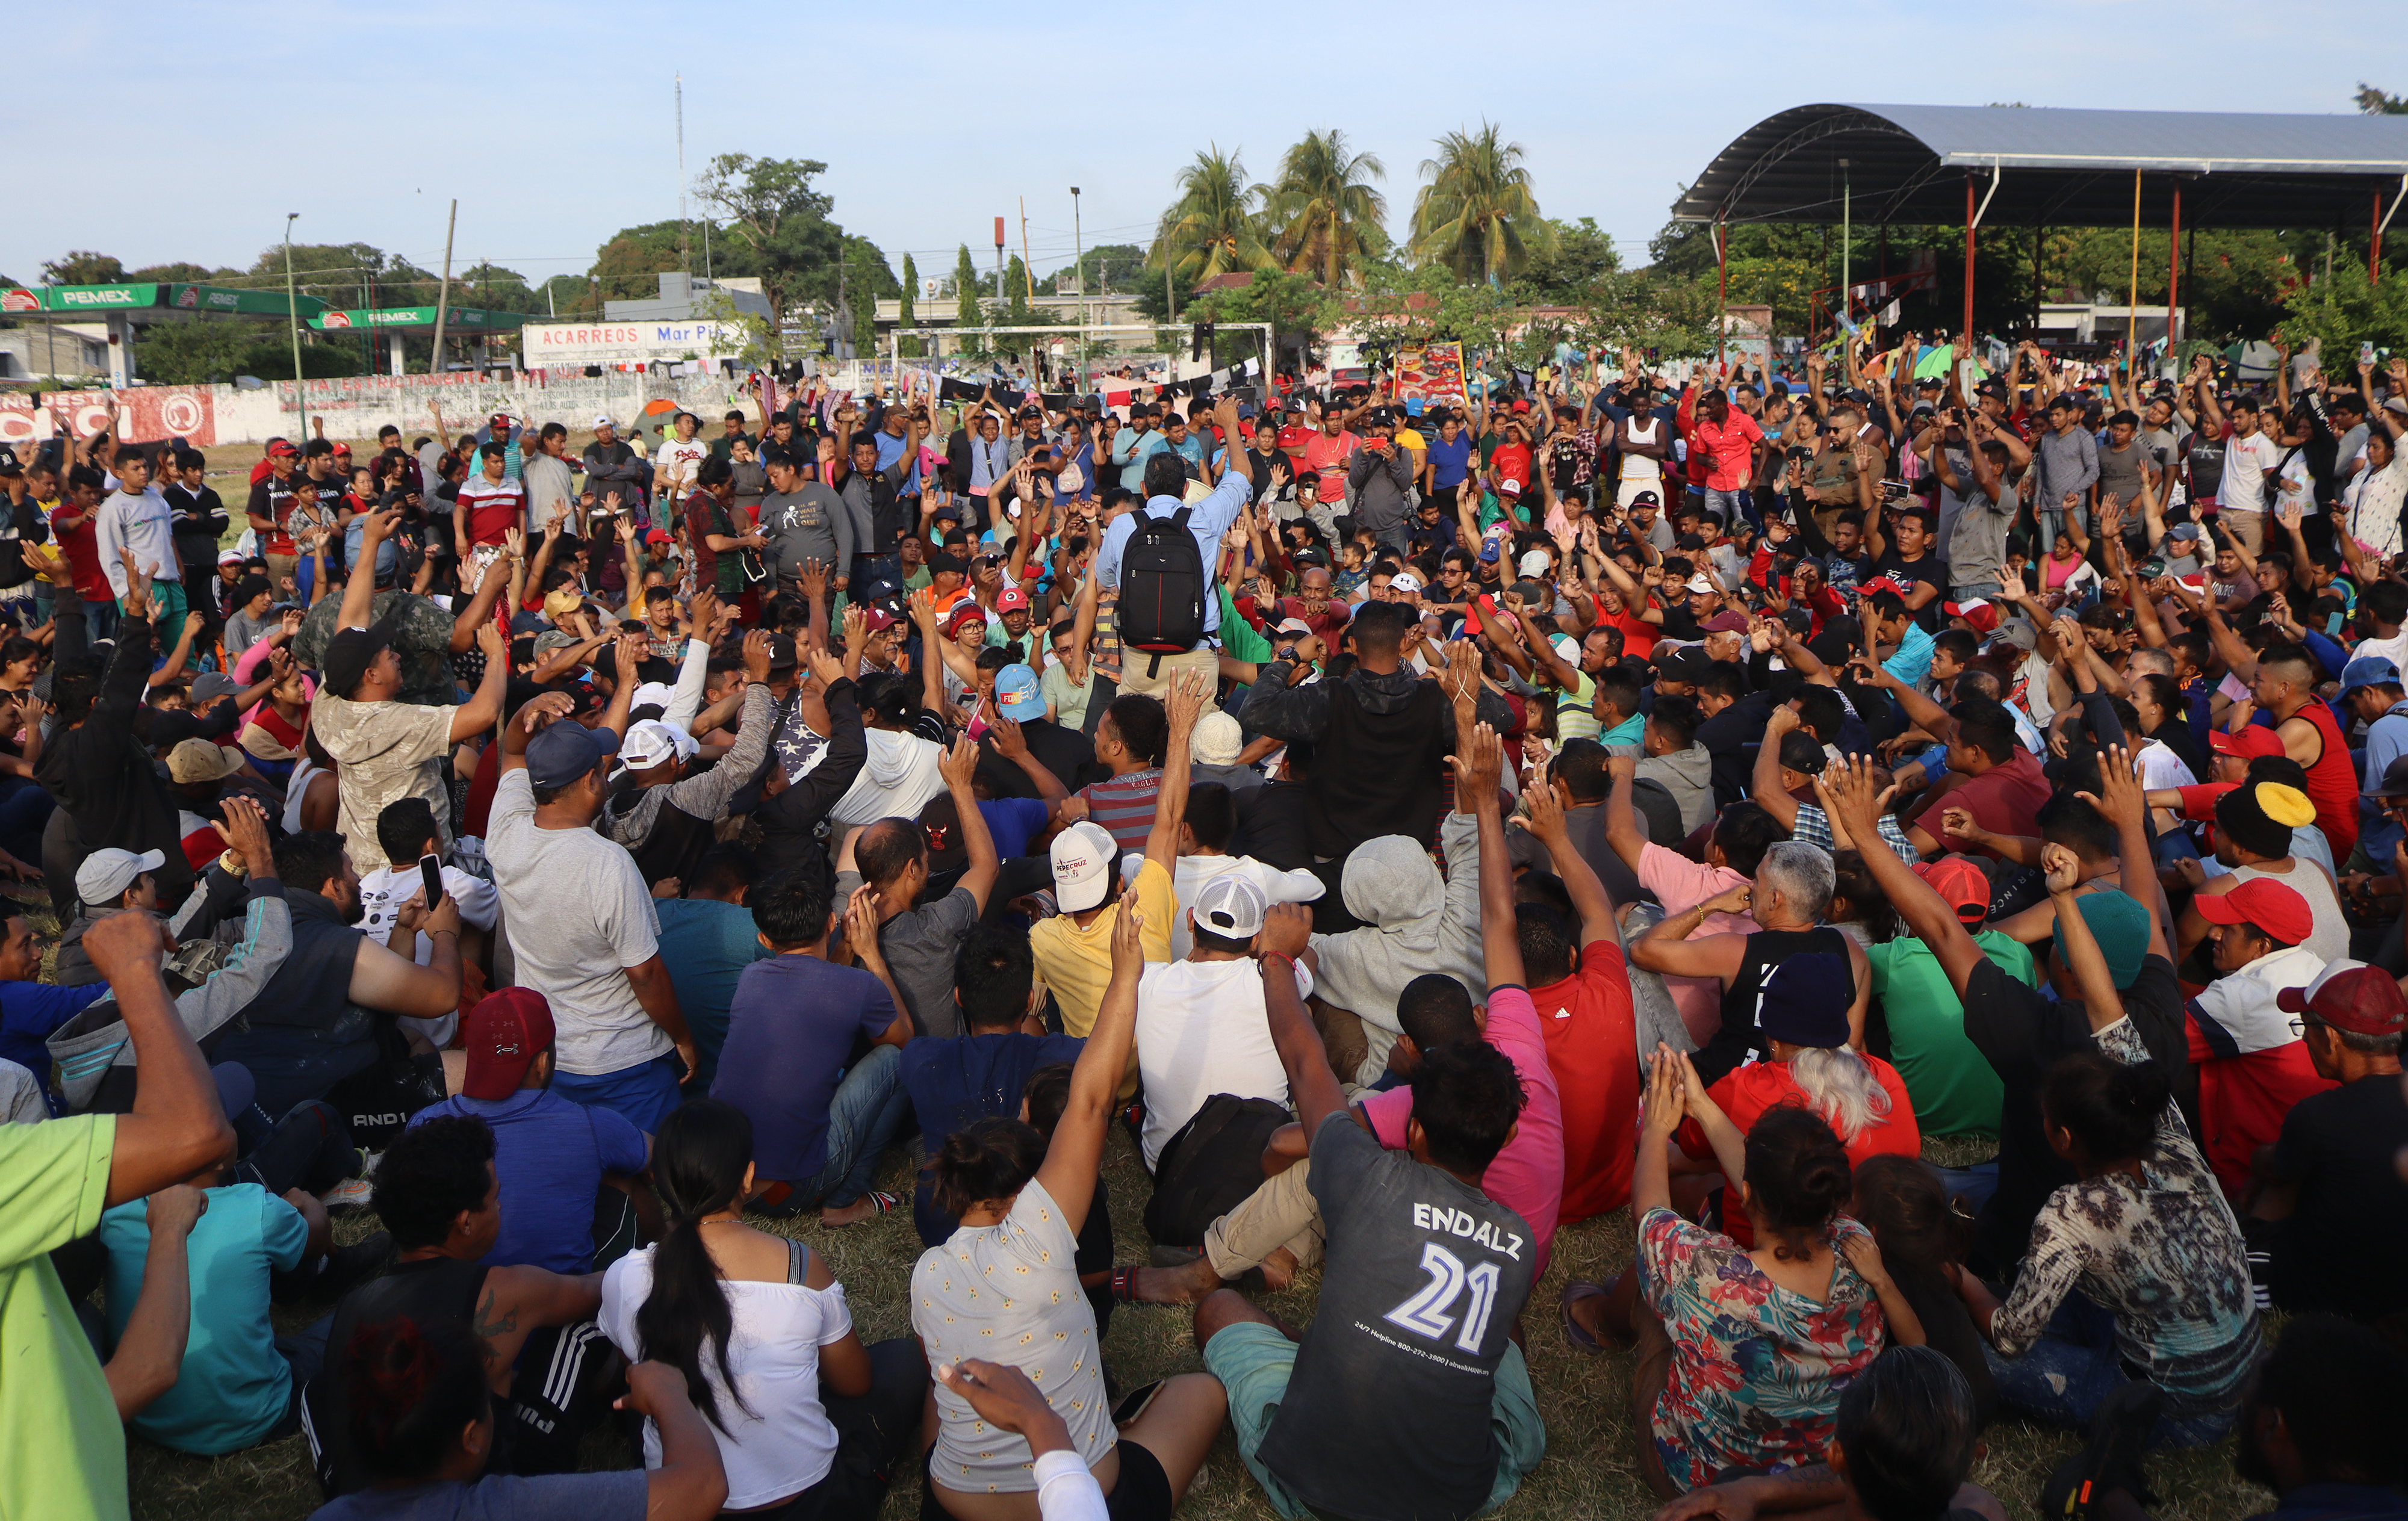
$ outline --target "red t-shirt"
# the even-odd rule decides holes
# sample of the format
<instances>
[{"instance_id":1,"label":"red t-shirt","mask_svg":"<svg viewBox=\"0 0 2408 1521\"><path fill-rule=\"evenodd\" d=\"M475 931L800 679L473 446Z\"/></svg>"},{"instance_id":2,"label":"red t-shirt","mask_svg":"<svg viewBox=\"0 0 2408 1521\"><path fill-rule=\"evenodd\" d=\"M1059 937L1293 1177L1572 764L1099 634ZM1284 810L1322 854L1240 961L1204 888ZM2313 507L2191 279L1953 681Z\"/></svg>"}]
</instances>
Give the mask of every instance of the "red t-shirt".
<instances>
[{"instance_id":1,"label":"red t-shirt","mask_svg":"<svg viewBox=\"0 0 2408 1521\"><path fill-rule=\"evenodd\" d=\"M51 517L50 527L61 556L65 559L75 591L85 601L112 602L115 594L101 568L96 541L95 516L97 508L81 513L81 522L74 527L61 527L60 519L79 511L63 500Z\"/></svg>"},{"instance_id":2,"label":"red t-shirt","mask_svg":"<svg viewBox=\"0 0 2408 1521\"><path fill-rule=\"evenodd\" d=\"M1319 474L1318 499L1325 504L1342 501L1345 495L1347 462L1360 440L1349 431L1342 431L1334 438L1317 430L1304 447L1304 466Z\"/></svg>"},{"instance_id":3,"label":"red t-shirt","mask_svg":"<svg viewBox=\"0 0 2408 1521\"><path fill-rule=\"evenodd\" d=\"M1277 447L1288 454L1292 460L1300 459L1306 448L1312 438L1318 435L1319 430L1308 424L1299 423L1282 427L1277 434Z\"/></svg>"},{"instance_id":4,"label":"red t-shirt","mask_svg":"<svg viewBox=\"0 0 2408 1521\"><path fill-rule=\"evenodd\" d=\"M526 497L521 482L510 481L494 482L480 474L461 484L456 498L466 509L470 547L503 544L509 530L521 526Z\"/></svg>"},{"instance_id":5,"label":"red t-shirt","mask_svg":"<svg viewBox=\"0 0 2408 1521\"><path fill-rule=\"evenodd\" d=\"M2036 814L2054 794L2052 786L2043 774L2038 758L2018 745L2010 760L1977 777L1964 778L1943 791L1933 792L1909 820L1937 837L1938 809L1958 807L1971 813L1981 827L1994 834L2023 837L2037 835Z\"/></svg>"},{"instance_id":6,"label":"red t-shirt","mask_svg":"<svg viewBox=\"0 0 2408 1521\"><path fill-rule=\"evenodd\" d=\"M1608 612L1598 610L1600 623L1617 628L1623 634L1625 653L1644 660L1650 658L1654 648L1662 635L1662 625L1649 622L1632 612L1627 604L1621 611Z\"/></svg>"},{"instance_id":7,"label":"red t-shirt","mask_svg":"<svg viewBox=\"0 0 2408 1521\"><path fill-rule=\"evenodd\" d=\"M1525 494L1529 493L1532 484L1531 470L1531 452L1527 445L1518 442L1502 442L1491 452L1490 463L1499 482L1509 480L1518 482Z\"/></svg>"},{"instance_id":8,"label":"red t-shirt","mask_svg":"<svg viewBox=\"0 0 2408 1521\"><path fill-rule=\"evenodd\" d=\"M1568 1223L1610 1212L1628 1203L1640 1093L1633 1008L1623 951L1610 939L1584 946L1579 968L1570 978L1531 991L1559 1096L1564 1126L1564 1176L1559 1221Z\"/></svg>"},{"instance_id":9,"label":"red t-shirt","mask_svg":"<svg viewBox=\"0 0 2408 1521\"><path fill-rule=\"evenodd\" d=\"M1752 475L1754 442L1764 438L1761 429L1748 414L1733 409L1723 424L1716 425L1701 412L1697 416L1693 435L1694 447L1713 457L1704 478L1707 488L1719 491L1736 490L1745 484Z\"/></svg>"},{"instance_id":10,"label":"red t-shirt","mask_svg":"<svg viewBox=\"0 0 2408 1521\"><path fill-rule=\"evenodd\" d=\"M1709 1094L1743 1136L1768 1110L1784 1103L1811 1108L1810 1101L1784 1063L1756 1062L1738 1068L1710 1087ZM1880 1155L1920 1156L1920 1130L1906 1085L1895 1068L1878 1057L1865 1056L1890 1102L1887 1118L1869 1125L1844 1146L1852 1168ZM1686 1155L1699 1160L1713 1155L1697 1120L1684 1120L1672 1138ZM1751 1222L1727 1198L1723 1231L1743 1247L1755 1246Z\"/></svg>"}]
</instances>

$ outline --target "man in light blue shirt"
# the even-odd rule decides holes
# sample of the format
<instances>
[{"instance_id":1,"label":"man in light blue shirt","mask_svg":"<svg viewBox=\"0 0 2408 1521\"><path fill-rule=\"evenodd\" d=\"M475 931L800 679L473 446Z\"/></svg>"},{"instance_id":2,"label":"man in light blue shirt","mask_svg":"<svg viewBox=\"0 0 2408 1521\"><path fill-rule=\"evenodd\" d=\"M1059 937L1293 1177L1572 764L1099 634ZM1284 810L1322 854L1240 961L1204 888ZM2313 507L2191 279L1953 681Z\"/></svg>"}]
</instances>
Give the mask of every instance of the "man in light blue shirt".
<instances>
[{"instance_id":1,"label":"man in light blue shirt","mask_svg":"<svg viewBox=\"0 0 2408 1521\"><path fill-rule=\"evenodd\" d=\"M871 437L878 447L878 467L882 471L891 468L911 447L908 429L912 409L898 400L888 404L882 414L880 427ZM897 489L897 496L917 497L922 492L920 464L915 452L911 466Z\"/></svg>"},{"instance_id":2,"label":"man in light blue shirt","mask_svg":"<svg viewBox=\"0 0 2408 1521\"><path fill-rule=\"evenodd\" d=\"M2368 725L2362 756L2363 791L2371 795L2382 786L2390 764L2408 753L2408 691L2403 691L2400 669L2387 656L2365 655L2349 661L2344 670L2339 704L2344 710ZM2388 871L2395 848L2403 836L2402 826L2386 811L2383 797L2369 796L2360 798L2361 822L2358 846L2369 864L2361 868L2353 861L2349 868Z\"/></svg>"},{"instance_id":3,"label":"man in light blue shirt","mask_svg":"<svg viewBox=\"0 0 2408 1521\"><path fill-rule=\"evenodd\" d=\"M1895 653L1883 663L1883 667L1910 689L1919 687L1928 675L1935 649L1933 637L1918 625L1891 581L1882 581L1879 589L1868 594L1867 599L1874 612L1875 637L1879 642L1896 642Z\"/></svg>"},{"instance_id":4,"label":"man in light blue shirt","mask_svg":"<svg viewBox=\"0 0 2408 1521\"><path fill-rule=\"evenodd\" d=\"M1219 598L1211 593L1222 538L1251 497L1251 464L1243 449L1229 451L1229 469L1216 488L1190 507L1188 527L1198 547L1205 584L1202 642L1185 653L1159 656L1133 649L1124 649L1122 691L1145 694L1167 686L1180 669L1195 669L1217 675L1216 634L1220 617ZM1168 518L1180 510L1188 477L1185 461L1174 452L1158 448L1146 456L1141 488L1146 500L1139 510L1151 517ZM1115 518L1106 532L1093 567L1102 588L1118 589L1123 555L1136 530L1136 511ZM1213 415L1226 436L1234 438L1239 424L1234 399L1224 397Z\"/></svg>"},{"instance_id":5,"label":"man in light blue shirt","mask_svg":"<svg viewBox=\"0 0 2408 1521\"><path fill-rule=\"evenodd\" d=\"M1145 464L1154 454L1168 447L1164 436L1151 427L1152 418L1150 409L1142 404L1132 404L1130 424L1121 428L1114 437L1110 454L1110 463L1122 467L1120 482L1126 490L1142 493L1146 490L1144 482Z\"/></svg>"}]
</instances>

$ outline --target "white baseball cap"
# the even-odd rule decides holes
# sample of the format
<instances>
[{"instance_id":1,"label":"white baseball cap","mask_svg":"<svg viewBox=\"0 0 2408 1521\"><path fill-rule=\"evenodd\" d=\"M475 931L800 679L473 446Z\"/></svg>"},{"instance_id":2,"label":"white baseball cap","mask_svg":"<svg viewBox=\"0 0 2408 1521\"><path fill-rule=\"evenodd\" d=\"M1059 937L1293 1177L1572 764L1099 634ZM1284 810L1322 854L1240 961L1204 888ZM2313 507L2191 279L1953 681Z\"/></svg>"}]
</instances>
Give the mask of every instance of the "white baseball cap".
<instances>
[{"instance_id":1,"label":"white baseball cap","mask_svg":"<svg viewBox=\"0 0 2408 1521\"><path fill-rule=\"evenodd\" d=\"M1392 578L1390 590L1409 594L1418 594L1424 589L1422 581L1417 575L1410 571L1400 571Z\"/></svg>"},{"instance_id":2,"label":"white baseball cap","mask_svg":"<svg viewBox=\"0 0 2408 1521\"><path fill-rule=\"evenodd\" d=\"M1110 833L1090 820L1081 820L1063 830L1054 839L1049 851L1057 908L1067 913L1093 909L1102 903L1111 891L1117 848Z\"/></svg>"},{"instance_id":3,"label":"white baseball cap","mask_svg":"<svg viewBox=\"0 0 2408 1521\"><path fill-rule=\"evenodd\" d=\"M1521 574L1526 577L1533 577L1544 575L1550 567L1549 558L1543 550L1534 548L1525 552L1520 559L1519 567Z\"/></svg>"},{"instance_id":4,"label":"white baseball cap","mask_svg":"<svg viewBox=\"0 0 2408 1521\"><path fill-rule=\"evenodd\" d=\"M606 426L615 426L614 420L606 414L595 416L592 425L593 429L597 431Z\"/></svg>"},{"instance_id":5,"label":"white baseball cap","mask_svg":"<svg viewBox=\"0 0 2408 1521\"><path fill-rule=\"evenodd\" d=\"M1242 870L1231 870L1209 880L1197 895L1191 909L1194 928L1232 940L1251 940L1262 928L1268 902L1260 887Z\"/></svg>"},{"instance_id":6,"label":"white baseball cap","mask_svg":"<svg viewBox=\"0 0 2408 1521\"><path fill-rule=\"evenodd\" d=\"M631 710L656 705L666 712L675 701L674 689L666 682L652 682L639 684L632 695L630 704Z\"/></svg>"},{"instance_id":7,"label":"white baseball cap","mask_svg":"<svg viewBox=\"0 0 2408 1521\"><path fill-rule=\"evenodd\" d=\"M1714 595L1720 589L1702 573L1693 575L1686 584L1686 590L1694 594L1706 595Z\"/></svg>"},{"instance_id":8,"label":"white baseball cap","mask_svg":"<svg viewBox=\"0 0 2408 1521\"><path fill-rule=\"evenodd\" d=\"M645 770L674 758L682 758L698 751L698 742L658 720L646 720L631 725L619 753L620 763L629 770Z\"/></svg>"},{"instance_id":9,"label":"white baseball cap","mask_svg":"<svg viewBox=\"0 0 2408 1521\"><path fill-rule=\"evenodd\" d=\"M97 850L86 858L76 873L76 889L79 902L93 908L114 909L122 894L144 873L158 870L165 863L165 851L153 850L140 854L114 847Z\"/></svg>"}]
</instances>

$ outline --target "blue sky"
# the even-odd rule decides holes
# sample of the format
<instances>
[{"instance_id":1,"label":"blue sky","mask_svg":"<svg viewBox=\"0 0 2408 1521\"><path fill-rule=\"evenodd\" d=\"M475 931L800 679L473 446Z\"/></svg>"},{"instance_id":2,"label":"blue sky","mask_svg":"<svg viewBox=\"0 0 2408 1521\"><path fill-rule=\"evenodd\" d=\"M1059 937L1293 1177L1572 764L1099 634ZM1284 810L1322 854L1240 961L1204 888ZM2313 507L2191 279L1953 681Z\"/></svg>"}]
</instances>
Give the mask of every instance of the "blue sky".
<instances>
[{"instance_id":1,"label":"blue sky","mask_svg":"<svg viewBox=\"0 0 2408 1521\"><path fill-rule=\"evenodd\" d=\"M1817 7L1403 6L1328 11L1282 5L1078 8L1105 20L1069 33L1034 6L681 7L363 3L179 6L137 0L99 12L71 8L44 18L45 67L20 72L0 105L14 158L17 213L0 224L0 273L23 281L66 248L96 248L135 266L174 259L247 266L297 209L296 238L368 242L437 268L448 199L459 196L458 263L488 257L530 278L581 271L612 231L678 212L672 75L683 73L688 175L722 151L824 160L839 221L929 274L948 271L958 243L992 263L992 217L1006 216L1018 251L1022 196L1039 272L1070 262L1072 183L1082 186L1085 242L1145 242L1180 166L1210 141L1239 151L1257 180L1303 130L1335 125L1386 162L1391 228L1401 231L1433 136L1489 117L1524 146L1547 214L1597 219L1635 264L1679 188L1739 131L1775 109L1816 100L2345 112L2359 78L2408 93L2408 52L2358 13L2320 2L2272 10L2207 0L2174 12L2129 2L1972 8L1871 2L1835 12Z\"/></svg>"}]
</instances>

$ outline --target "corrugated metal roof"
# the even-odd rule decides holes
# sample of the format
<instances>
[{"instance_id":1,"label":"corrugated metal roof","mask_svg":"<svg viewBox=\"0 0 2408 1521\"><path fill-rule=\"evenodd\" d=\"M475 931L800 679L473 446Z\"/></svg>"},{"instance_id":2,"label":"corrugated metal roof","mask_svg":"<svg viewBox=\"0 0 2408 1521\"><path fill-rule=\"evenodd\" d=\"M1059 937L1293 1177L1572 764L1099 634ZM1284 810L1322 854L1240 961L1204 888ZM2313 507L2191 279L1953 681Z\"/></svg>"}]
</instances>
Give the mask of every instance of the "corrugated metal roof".
<instances>
[{"instance_id":1,"label":"corrugated metal roof","mask_svg":"<svg viewBox=\"0 0 2408 1521\"><path fill-rule=\"evenodd\" d=\"M2408 117L2175 112L1977 107L1819 104L1793 108L1756 123L1721 151L1672 209L1683 220L1824 222L1839 220L1843 182L1858 222L1962 222L1968 173L1974 175L1977 198L1998 184L1984 224L2113 225L2131 220L2133 170L2143 171L2143 222L2163 223L2179 178L2186 225L2269 227L2365 226L2378 193L2387 206L2408 175Z\"/></svg>"}]
</instances>

